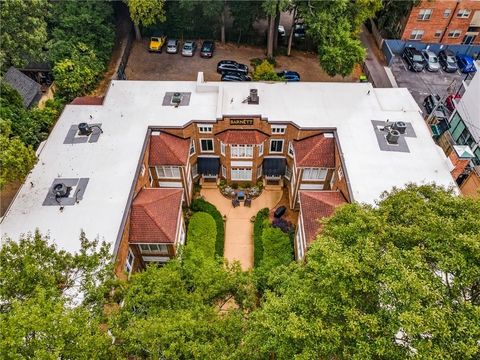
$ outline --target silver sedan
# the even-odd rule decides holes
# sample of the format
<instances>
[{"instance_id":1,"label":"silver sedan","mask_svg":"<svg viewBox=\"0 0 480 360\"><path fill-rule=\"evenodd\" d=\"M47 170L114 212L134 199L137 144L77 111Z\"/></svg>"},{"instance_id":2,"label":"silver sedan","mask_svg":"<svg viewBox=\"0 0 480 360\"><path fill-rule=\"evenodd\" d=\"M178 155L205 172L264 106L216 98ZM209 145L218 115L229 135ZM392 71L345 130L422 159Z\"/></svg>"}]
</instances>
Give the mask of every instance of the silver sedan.
<instances>
[{"instance_id":1,"label":"silver sedan","mask_svg":"<svg viewBox=\"0 0 480 360\"><path fill-rule=\"evenodd\" d=\"M196 45L195 41L186 41L183 46L182 51L182 55L185 56L194 56L196 49L197 46Z\"/></svg>"},{"instance_id":2,"label":"silver sedan","mask_svg":"<svg viewBox=\"0 0 480 360\"><path fill-rule=\"evenodd\" d=\"M439 71L440 67L440 64L437 55L433 52L429 50L422 50L422 54L425 61L426 67L428 71L435 72Z\"/></svg>"}]
</instances>

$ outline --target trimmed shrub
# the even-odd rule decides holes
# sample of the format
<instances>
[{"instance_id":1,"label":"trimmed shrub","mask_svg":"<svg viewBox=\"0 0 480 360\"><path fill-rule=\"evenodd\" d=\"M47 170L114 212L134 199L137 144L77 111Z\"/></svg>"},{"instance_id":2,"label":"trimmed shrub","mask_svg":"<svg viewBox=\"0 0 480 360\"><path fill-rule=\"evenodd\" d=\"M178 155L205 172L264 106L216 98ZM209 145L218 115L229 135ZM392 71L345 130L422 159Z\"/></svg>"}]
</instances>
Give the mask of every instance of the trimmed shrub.
<instances>
[{"instance_id":1,"label":"trimmed shrub","mask_svg":"<svg viewBox=\"0 0 480 360\"><path fill-rule=\"evenodd\" d=\"M272 221L272 225L274 228L278 228L281 230L285 233L290 233L293 228L293 224L289 221L286 220L282 218L276 218Z\"/></svg>"},{"instance_id":2,"label":"trimmed shrub","mask_svg":"<svg viewBox=\"0 0 480 360\"><path fill-rule=\"evenodd\" d=\"M279 81L283 80L276 74L274 67L268 60L264 60L261 64L257 65L254 70L252 76L253 80L258 81Z\"/></svg>"},{"instance_id":3,"label":"trimmed shrub","mask_svg":"<svg viewBox=\"0 0 480 360\"><path fill-rule=\"evenodd\" d=\"M263 247L263 257L261 262L261 266L264 270L268 271L276 267L283 265L288 265L293 259L293 246L291 241L289 235L279 229L268 226L263 229L262 237Z\"/></svg>"},{"instance_id":4,"label":"trimmed shrub","mask_svg":"<svg viewBox=\"0 0 480 360\"><path fill-rule=\"evenodd\" d=\"M216 230L215 253L218 256L223 257L224 253L224 240L225 234L223 217L214 205L202 199L194 199L191 204L191 210L195 212L204 212L210 214L213 218L216 224Z\"/></svg>"},{"instance_id":5,"label":"trimmed shrub","mask_svg":"<svg viewBox=\"0 0 480 360\"><path fill-rule=\"evenodd\" d=\"M190 249L201 251L204 256L213 258L215 254L216 224L213 218L210 214L203 212L197 212L190 218L187 235L187 247Z\"/></svg>"},{"instance_id":6,"label":"trimmed shrub","mask_svg":"<svg viewBox=\"0 0 480 360\"><path fill-rule=\"evenodd\" d=\"M260 210L257 214L255 218L254 225L254 268L259 266L263 256L263 249L262 236L263 230L265 223L268 219L269 209L265 208Z\"/></svg>"}]
</instances>

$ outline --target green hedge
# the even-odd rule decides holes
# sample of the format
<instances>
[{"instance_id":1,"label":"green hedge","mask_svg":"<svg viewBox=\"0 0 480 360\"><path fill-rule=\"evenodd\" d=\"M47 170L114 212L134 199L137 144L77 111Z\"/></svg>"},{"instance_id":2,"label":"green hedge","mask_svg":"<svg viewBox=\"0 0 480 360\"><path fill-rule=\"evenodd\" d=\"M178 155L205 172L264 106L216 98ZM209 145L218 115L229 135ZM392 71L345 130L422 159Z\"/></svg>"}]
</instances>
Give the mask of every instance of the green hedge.
<instances>
[{"instance_id":1,"label":"green hedge","mask_svg":"<svg viewBox=\"0 0 480 360\"><path fill-rule=\"evenodd\" d=\"M216 233L215 252L217 256L224 257L224 240L225 234L223 217L214 205L202 199L194 199L191 204L191 210L195 212L199 212L199 211L207 213L211 215L215 221L216 225Z\"/></svg>"},{"instance_id":2,"label":"green hedge","mask_svg":"<svg viewBox=\"0 0 480 360\"><path fill-rule=\"evenodd\" d=\"M276 267L283 265L287 265L294 260L293 257L293 245L288 234L285 233L278 228L275 228L268 226L263 229L262 235L263 251L263 257L261 261L261 267L268 271Z\"/></svg>"},{"instance_id":3,"label":"green hedge","mask_svg":"<svg viewBox=\"0 0 480 360\"><path fill-rule=\"evenodd\" d=\"M216 224L212 216L204 212L197 212L190 218L187 235L187 244L188 248L194 248L201 251L206 257L214 257L215 255Z\"/></svg>"},{"instance_id":4,"label":"green hedge","mask_svg":"<svg viewBox=\"0 0 480 360\"><path fill-rule=\"evenodd\" d=\"M255 218L254 227L254 268L259 266L263 256L264 248L263 250L262 234L265 222L268 218L269 212L269 208L262 208L257 214Z\"/></svg>"}]
</instances>

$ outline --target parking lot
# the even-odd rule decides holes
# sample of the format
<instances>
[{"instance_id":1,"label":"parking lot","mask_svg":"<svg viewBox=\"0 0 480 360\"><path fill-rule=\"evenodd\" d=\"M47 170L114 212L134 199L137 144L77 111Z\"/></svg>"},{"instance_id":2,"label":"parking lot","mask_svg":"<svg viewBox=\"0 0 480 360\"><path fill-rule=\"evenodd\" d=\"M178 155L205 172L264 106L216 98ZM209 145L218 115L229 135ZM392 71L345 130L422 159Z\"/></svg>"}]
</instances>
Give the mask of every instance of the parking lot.
<instances>
[{"instance_id":1,"label":"parking lot","mask_svg":"<svg viewBox=\"0 0 480 360\"><path fill-rule=\"evenodd\" d=\"M197 50L194 57L183 57L180 53L174 54L167 54L164 48L162 53L148 53L148 39L134 42L125 72L128 80L191 80L196 80L198 71L203 71L206 81L219 81L221 76L215 72L218 61L226 59L233 60L248 65L251 71L250 58L265 58L265 48L232 44L223 45L216 43L214 55L211 59L201 58L199 54L202 41L197 41ZM329 77L322 69L315 54L292 50L292 56L276 56L277 65L276 70L288 70L297 71L301 77L301 81L315 81L348 82L357 81L360 74L359 69L350 76L343 78L341 76Z\"/></svg>"},{"instance_id":2,"label":"parking lot","mask_svg":"<svg viewBox=\"0 0 480 360\"><path fill-rule=\"evenodd\" d=\"M463 79L467 76L458 71L454 73L446 73L441 69L436 73L425 70L417 73L409 70L405 61L400 55L396 55L391 68L396 80L398 87L404 87L408 88L410 92L423 111L424 109L422 103L426 96L430 94L438 94L442 97L448 95L449 87L451 92L455 93L461 85Z\"/></svg>"}]
</instances>

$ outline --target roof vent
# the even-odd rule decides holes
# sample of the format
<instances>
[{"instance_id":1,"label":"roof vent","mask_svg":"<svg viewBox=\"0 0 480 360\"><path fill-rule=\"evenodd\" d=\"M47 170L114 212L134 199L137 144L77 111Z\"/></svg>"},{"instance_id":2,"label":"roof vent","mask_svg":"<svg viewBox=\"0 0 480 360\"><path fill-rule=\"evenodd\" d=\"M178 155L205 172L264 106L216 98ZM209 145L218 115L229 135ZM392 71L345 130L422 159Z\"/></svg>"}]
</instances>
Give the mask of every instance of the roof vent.
<instances>
[{"instance_id":1,"label":"roof vent","mask_svg":"<svg viewBox=\"0 0 480 360\"><path fill-rule=\"evenodd\" d=\"M52 191L56 198L64 198L69 196L69 193L71 188L66 186L64 183L58 183L53 187Z\"/></svg>"},{"instance_id":2,"label":"roof vent","mask_svg":"<svg viewBox=\"0 0 480 360\"><path fill-rule=\"evenodd\" d=\"M250 89L250 94L248 98L248 104L259 104L259 100L258 91L257 89Z\"/></svg>"},{"instance_id":3,"label":"roof vent","mask_svg":"<svg viewBox=\"0 0 480 360\"><path fill-rule=\"evenodd\" d=\"M398 130L392 129L387 133L386 138L387 142L390 144L398 144L399 136L400 138L400 133Z\"/></svg>"},{"instance_id":4,"label":"roof vent","mask_svg":"<svg viewBox=\"0 0 480 360\"><path fill-rule=\"evenodd\" d=\"M392 127L393 129L398 131L401 134L405 134L407 126L405 122L401 121L398 121L394 123Z\"/></svg>"},{"instance_id":5,"label":"roof vent","mask_svg":"<svg viewBox=\"0 0 480 360\"><path fill-rule=\"evenodd\" d=\"M179 92L174 92L171 99L171 103L175 105L175 106L179 106L181 102L182 98L182 94Z\"/></svg>"},{"instance_id":6,"label":"roof vent","mask_svg":"<svg viewBox=\"0 0 480 360\"><path fill-rule=\"evenodd\" d=\"M92 133L92 129L91 128L87 123L83 122L78 124L79 135L82 135L87 136L91 134Z\"/></svg>"}]
</instances>

